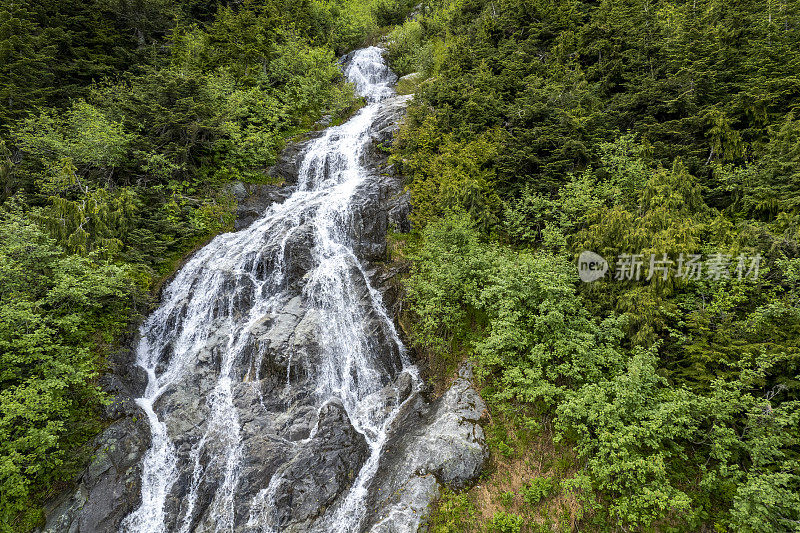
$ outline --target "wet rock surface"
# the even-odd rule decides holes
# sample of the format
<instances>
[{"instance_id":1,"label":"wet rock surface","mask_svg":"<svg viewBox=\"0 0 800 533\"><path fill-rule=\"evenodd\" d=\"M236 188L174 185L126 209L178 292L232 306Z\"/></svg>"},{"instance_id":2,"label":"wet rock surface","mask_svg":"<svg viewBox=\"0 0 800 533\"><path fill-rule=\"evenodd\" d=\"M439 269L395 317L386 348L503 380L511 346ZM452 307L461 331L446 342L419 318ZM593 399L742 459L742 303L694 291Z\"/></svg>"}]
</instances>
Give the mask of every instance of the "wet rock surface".
<instances>
[{"instance_id":1,"label":"wet rock surface","mask_svg":"<svg viewBox=\"0 0 800 533\"><path fill-rule=\"evenodd\" d=\"M368 447L363 435L357 433L350 423L341 402L333 401L320 410L317 432L312 440L302 444L282 472L282 477L278 485L276 503L277 525L287 531L307 531L314 519L319 517L341 492L351 484L368 455Z\"/></svg>"},{"instance_id":2,"label":"wet rock surface","mask_svg":"<svg viewBox=\"0 0 800 533\"><path fill-rule=\"evenodd\" d=\"M306 151L313 140L321 136L323 132L314 132L309 134L307 138L302 141L294 143L290 143L282 152L275 165L268 170L268 175L273 178L289 184L296 184L298 179L299 167L302 161L302 154Z\"/></svg>"},{"instance_id":3,"label":"wet rock surface","mask_svg":"<svg viewBox=\"0 0 800 533\"><path fill-rule=\"evenodd\" d=\"M238 231L248 226L262 215L270 205L284 201L291 193L292 187L267 184L249 184L241 182L235 182L228 187L228 191L233 195L237 202L236 218L234 224L234 229Z\"/></svg>"}]
</instances>

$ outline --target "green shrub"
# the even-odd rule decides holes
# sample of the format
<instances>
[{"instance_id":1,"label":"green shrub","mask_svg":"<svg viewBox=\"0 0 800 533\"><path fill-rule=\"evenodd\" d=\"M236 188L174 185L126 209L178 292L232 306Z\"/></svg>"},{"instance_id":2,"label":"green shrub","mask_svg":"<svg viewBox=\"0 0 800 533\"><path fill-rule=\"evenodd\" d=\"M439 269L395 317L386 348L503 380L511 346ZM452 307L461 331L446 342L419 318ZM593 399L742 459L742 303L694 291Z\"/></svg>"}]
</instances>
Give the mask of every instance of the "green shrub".
<instances>
[{"instance_id":1,"label":"green shrub","mask_svg":"<svg viewBox=\"0 0 800 533\"><path fill-rule=\"evenodd\" d=\"M467 492L458 493L446 488L445 488L429 519L429 531L432 533L461 533L467 530L474 524L476 511L475 505L470 498Z\"/></svg>"},{"instance_id":2,"label":"green shrub","mask_svg":"<svg viewBox=\"0 0 800 533\"><path fill-rule=\"evenodd\" d=\"M522 496L524 501L530 505L534 505L538 503L542 500L550 496L554 491L557 483L550 477L537 477L528 482L525 483L522 489Z\"/></svg>"},{"instance_id":3,"label":"green shrub","mask_svg":"<svg viewBox=\"0 0 800 533\"><path fill-rule=\"evenodd\" d=\"M516 495L513 491L504 491L499 496L499 500L501 504L505 507L509 507L513 505L514 499Z\"/></svg>"},{"instance_id":4,"label":"green shrub","mask_svg":"<svg viewBox=\"0 0 800 533\"><path fill-rule=\"evenodd\" d=\"M476 354L478 375L493 378L490 401L516 400L550 406L566 396L571 386L593 381L623 365L623 356L619 348L620 322L612 318L596 324L588 316L574 288L575 270L566 260L549 254L516 252L480 243L479 234L468 216L458 215L430 225L423 232L423 246L411 257L416 260L412 275L408 282L409 296L419 317L415 325L416 341L448 350L451 342L471 343Z\"/></svg>"},{"instance_id":5,"label":"green shrub","mask_svg":"<svg viewBox=\"0 0 800 533\"><path fill-rule=\"evenodd\" d=\"M388 36L388 48L389 54L388 58L393 69L400 77L413 72L419 71L421 66L419 55L421 53L423 29L419 21L415 20L409 20L393 29Z\"/></svg>"},{"instance_id":6,"label":"green shrub","mask_svg":"<svg viewBox=\"0 0 800 533\"><path fill-rule=\"evenodd\" d=\"M382 27L387 26L391 26L401 24L406 17L412 7L411 0L377 0L372 6L372 13L375 18L378 25Z\"/></svg>"},{"instance_id":7,"label":"green shrub","mask_svg":"<svg viewBox=\"0 0 800 533\"><path fill-rule=\"evenodd\" d=\"M486 530L487 533L520 533L523 525L523 517L512 513L508 513L504 511L500 511L495 514L487 525Z\"/></svg>"}]
</instances>

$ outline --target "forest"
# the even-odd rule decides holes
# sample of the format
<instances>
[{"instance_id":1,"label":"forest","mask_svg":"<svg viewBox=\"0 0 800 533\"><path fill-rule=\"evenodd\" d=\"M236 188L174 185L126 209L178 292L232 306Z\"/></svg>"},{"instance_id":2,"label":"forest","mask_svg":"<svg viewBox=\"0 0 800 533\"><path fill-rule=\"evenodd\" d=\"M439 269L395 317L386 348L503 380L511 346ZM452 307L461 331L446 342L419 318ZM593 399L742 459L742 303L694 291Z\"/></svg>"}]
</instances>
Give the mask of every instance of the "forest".
<instances>
[{"instance_id":1,"label":"forest","mask_svg":"<svg viewBox=\"0 0 800 533\"><path fill-rule=\"evenodd\" d=\"M85 468L112 397L99 386L109 356L125 346L182 260L216 234L233 229L235 202L229 183L274 183L266 172L286 143L323 123L342 121L363 104L343 77L336 58L360 46L382 42L402 92L414 95L389 157L412 195L411 233L391 233L389 262L408 266L402 324L435 395L467 361L489 409L485 423L491 462L474 487L444 492L427 524L432 533L575 531L800 532L800 3L788 0L224 0L86 0L0 0L0 531L30 531L44 520L43 504ZM595 252L618 267L619 258L642 257L642 277L619 276L616 267L594 283L581 282L576 264L582 251ZM653 258L699 257L707 259L697 276L653 275Z\"/></svg>"},{"instance_id":2,"label":"forest","mask_svg":"<svg viewBox=\"0 0 800 533\"><path fill-rule=\"evenodd\" d=\"M798 244L800 181L800 5L787 1L508 1L455 0L427 4L421 16L392 30L389 51L399 73L418 72L416 94L394 154L413 196L415 233L398 247L414 263L408 289L415 342L432 362L434 380L445 379L460 360L472 358L490 408L494 467L480 489L444 496L430 531L740 531L800 531L800 396L800 299ZM575 263L584 249L610 260L637 253L647 258L699 255L729 260L728 268L695 276L607 277L591 284L577 281ZM736 275L736 257L761 257L758 277Z\"/></svg>"}]
</instances>

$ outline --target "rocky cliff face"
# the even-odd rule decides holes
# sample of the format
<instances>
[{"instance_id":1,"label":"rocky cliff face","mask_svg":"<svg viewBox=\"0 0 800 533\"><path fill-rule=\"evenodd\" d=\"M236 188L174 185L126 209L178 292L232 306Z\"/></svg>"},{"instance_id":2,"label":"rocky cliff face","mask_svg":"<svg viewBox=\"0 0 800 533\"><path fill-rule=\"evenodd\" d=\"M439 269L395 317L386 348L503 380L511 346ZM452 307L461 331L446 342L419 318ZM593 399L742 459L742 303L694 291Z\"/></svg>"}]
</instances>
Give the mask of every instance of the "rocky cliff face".
<instances>
[{"instance_id":1,"label":"rocky cliff face","mask_svg":"<svg viewBox=\"0 0 800 533\"><path fill-rule=\"evenodd\" d=\"M380 147L390 144L408 100L383 97L371 112L359 145L361 176L348 193L346 221L334 227L346 227L348 251L336 259L334 279L319 287L335 287L337 278L348 280L339 311L358 318L344 330L331 325L339 319L314 284L333 270L320 268L320 240L331 238L314 217L328 200L323 197L313 211L289 210L292 201L315 202L321 186L309 186L307 157L314 139L287 148L272 172L284 178L284 187L235 185L232 190L239 201L237 230L227 242L202 249L182 273L164 297L173 302L156 312L158 335L148 333L140 342L153 362L149 381L127 361L113 389L121 394L112 412L118 419L97 439L97 456L80 478L77 490L53 503L44 531L94 532L129 531L339 531L410 532L423 528L430 504L437 498L441 484L460 488L479 473L488 455L479 421L486 407L471 385L467 370L440 399L430 402L413 366L409 366L381 302L380 292L391 300L393 281L371 266L386 258L386 231L391 227L408 231L409 200ZM356 381L357 395L325 392L325 377L340 370L329 368L335 335L355 335L370 360L359 363L333 383ZM203 335L179 336L202 299L208 299L201 323ZM327 135L330 143L349 142L345 130ZM268 221L261 217L268 209L286 214ZM237 238L252 247L232 254ZM323 167L336 165L335 154L324 161ZM125 396L150 398L136 404ZM158 339L164 345L150 346L147 339ZM205 285L211 269L215 284ZM264 239L253 248L252 239Z\"/></svg>"}]
</instances>

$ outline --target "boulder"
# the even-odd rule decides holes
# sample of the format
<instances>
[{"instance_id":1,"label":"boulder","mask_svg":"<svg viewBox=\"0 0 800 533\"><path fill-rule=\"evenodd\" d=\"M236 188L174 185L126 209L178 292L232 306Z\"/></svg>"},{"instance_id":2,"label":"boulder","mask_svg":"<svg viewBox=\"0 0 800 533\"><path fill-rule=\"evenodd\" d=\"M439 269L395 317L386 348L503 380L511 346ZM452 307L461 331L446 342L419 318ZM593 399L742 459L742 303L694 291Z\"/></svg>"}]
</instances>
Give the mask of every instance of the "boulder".
<instances>
[{"instance_id":1,"label":"boulder","mask_svg":"<svg viewBox=\"0 0 800 533\"><path fill-rule=\"evenodd\" d=\"M486 410L485 404L471 384L467 371L460 376L441 397L429 404L419 394L409 403L405 412L397 418L391 432L393 436L385 447L375 484L370 488L369 515L368 522L373 524L374 533L415 531L427 518L431 504L438 498L440 484L455 489L463 488L480 474L488 459L488 449L480 422Z\"/></svg>"},{"instance_id":2,"label":"boulder","mask_svg":"<svg viewBox=\"0 0 800 533\"><path fill-rule=\"evenodd\" d=\"M369 454L369 447L364 437L354 429L339 399L333 399L320 408L316 432L311 439L303 443L280 473L281 478L277 486L274 510L276 514L274 523L287 532L306 532L315 518L319 517L331 503L351 485Z\"/></svg>"}]
</instances>

